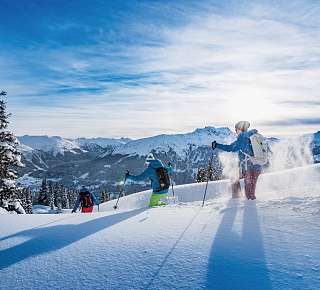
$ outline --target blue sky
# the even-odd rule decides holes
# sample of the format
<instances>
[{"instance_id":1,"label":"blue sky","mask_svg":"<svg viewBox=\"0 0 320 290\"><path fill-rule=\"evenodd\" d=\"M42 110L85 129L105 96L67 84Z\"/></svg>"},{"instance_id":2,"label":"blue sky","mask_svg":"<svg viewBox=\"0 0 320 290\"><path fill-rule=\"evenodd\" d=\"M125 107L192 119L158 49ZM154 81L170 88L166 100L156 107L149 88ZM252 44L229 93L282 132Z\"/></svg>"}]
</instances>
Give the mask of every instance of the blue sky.
<instances>
[{"instance_id":1,"label":"blue sky","mask_svg":"<svg viewBox=\"0 0 320 290\"><path fill-rule=\"evenodd\" d=\"M62 1L58 0L34 1L0 0L1 11L0 28L0 88L9 92L7 98L9 109L13 114L12 127L16 134L57 135L68 137L88 136L129 137L136 138L165 133L186 132L198 127L211 126L232 126L237 121L243 119L251 121L252 125L266 134L298 134L320 130L320 36L320 1L109 1L95 0Z\"/></svg>"}]
</instances>

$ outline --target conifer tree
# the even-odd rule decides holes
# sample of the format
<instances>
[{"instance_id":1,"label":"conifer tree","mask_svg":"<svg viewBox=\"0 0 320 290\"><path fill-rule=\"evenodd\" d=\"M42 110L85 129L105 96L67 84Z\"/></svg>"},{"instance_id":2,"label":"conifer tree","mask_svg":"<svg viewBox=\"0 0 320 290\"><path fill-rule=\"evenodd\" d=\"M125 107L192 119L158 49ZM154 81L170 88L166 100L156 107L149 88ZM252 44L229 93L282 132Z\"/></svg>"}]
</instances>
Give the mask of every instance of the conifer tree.
<instances>
[{"instance_id":1,"label":"conifer tree","mask_svg":"<svg viewBox=\"0 0 320 290\"><path fill-rule=\"evenodd\" d=\"M78 191L77 191L73 189L69 189L68 192L69 205L71 209L75 204L78 196Z\"/></svg>"},{"instance_id":2,"label":"conifer tree","mask_svg":"<svg viewBox=\"0 0 320 290\"><path fill-rule=\"evenodd\" d=\"M27 214L32 214L33 212L33 199L32 192L31 188L27 187L29 188L24 188L21 190L22 196L20 198L22 205L25 210Z\"/></svg>"},{"instance_id":3,"label":"conifer tree","mask_svg":"<svg viewBox=\"0 0 320 290\"><path fill-rule=\"evenodd\" d=\"M109 196L106 190L104 188L101 193L101 203L107 202L109 200Z\"/></svg>"},{"instance_id":4,"label":"conifer tree","mask_svg":"<svg viewBox=\"0 0 320 290\"><path fill-rule=\"evenodd\" d=\"M42 182L39 193L38 199L38 203L42 205L49 205L48 192L48 185L46 179L43 179Z\"/></svg>"},{"instance_id":5,"label":"conifer tree","mask_svg":"<svg viewBox=\"0 0 320 290\"><path fill-rule=\"evenodd\" d=\"M62 211L62 202L63 186L60 184L55 184L55 190L54 188L55 196L55 204L57 208L57 211L60 212Z\"/></svg>"},{"instance_id":6,"label":"conifer tree","mask_svg":"<svg viewBox=\"0 0 320 290\"><path fill-rule=\"evenodd\" d=\"M68 196L68 189L64 187L61 188L62 192L62 208L64 209L68 209L70 208Z\"/></svg>"},{"instance_id":7,"label":"conifer tree","mask_svg":"<svg viewBox=\"0 0 320 290\"><path fill-rule=\"evenodd\" d=\"M53 210L55 209L55 205L54 190L54 186L53 182L50 181L48 185L48 193L49 205L52 211Z\"/></svg>"},{"instance_id":8,"label":"conifer tree","mask_svg":"<svg viewBox=\"0 0 320 290\"><path fill-rule=\"evenodd\" d=\"M207 177L206 176L206 170L203 168L198 168L198 170L196 178L196 182L205 182Z\"/></svg>"},{"instance_id":9,"label":"conifer tree","mask_svg":"<svg viewBox=\"0 0 320 290\"><path fill-rule=\"evenodd\" d=\"M206 180L212 181L213 179L214 181L213 176L213 167L212 162L209 162L209 167L208 165Z\"/></svg>"},{"instance_id":10,"label":"conifer tree","mask_svg":"<svg viewBox=\"0 0 320 290\"><path fill-rule=\"evenodd\" d=\"M17 193L16 183L17 176L15 168L17 167L24 166L21 162L21 155L17 148L19 143L16 137L8 129L9 120L7 119L12 115L6 112L6 102L2 99L0 99L0 204L2 204L4 199L11 199L16 197ZM0 94L0 97L4 97L6 93L2 91Z\"/></svg>"}]
</instances>

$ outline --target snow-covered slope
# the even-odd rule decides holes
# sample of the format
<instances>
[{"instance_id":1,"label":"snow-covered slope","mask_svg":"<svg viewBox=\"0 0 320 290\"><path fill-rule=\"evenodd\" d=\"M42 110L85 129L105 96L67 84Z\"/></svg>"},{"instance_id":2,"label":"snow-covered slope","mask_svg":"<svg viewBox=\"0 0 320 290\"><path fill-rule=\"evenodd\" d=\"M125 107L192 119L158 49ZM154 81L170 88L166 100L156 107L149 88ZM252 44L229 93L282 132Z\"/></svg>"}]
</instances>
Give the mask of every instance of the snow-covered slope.
<instances>
[{"instance_id":1,"label":"snow-covered slope","mask_svg":"<svg viewBox=\"0 0 320 290\"><path fill-rule=\"evenodd\" d=\"M259 177L259 181L256 190L260 200L262 199L266 201L275 198L286 198L292 196L298 196L301 188L314 187L319 187L318 194L320 194L320 164L316 164L310 166L291 169L278 172L264 174ZM201 202L205 188L206 183L195 183L193 184L174 186L174 194L178 202L186 203L187 202ZM137 209L147 207L151 192L150 190L127 196L121 198L119 203L122 209ZM207 199L213 199L222 195L227 195L231 196L230 180L222 180L220 181L208 182ZM100 210L105 211L112 211L115 201L111 201L104 204L100 205ZM171 189L168 195L173 196ZM241 181L242 185L243 187L243 181Z\"/></svg>"},{"instance_id":2,"label":"snow-covered slope","mask_svg":"<svg viewBox=\"0 0 320 290\"><path fill-rule=\"evenodd\" d=\"M9 214L9 212L4 209L0 207L0 215L5 214Z\"/></svg>"},{"instance_id":3,"label":"snow-covered slope","mask_svg":"<svg viewBox=\"0 0 320 290\"><path fill-rule=\"evenodd\" d=\"M229 128L223 128L208 127L201 129L197 129L193 132L184 134L162 135L146 138L141 139L129 142L126 144L117 148L114 152L119 154L142 155L142 156L146 155L153 150L160 152L167 152L171 149L181 156L185 154L185 151L189 149L190 146L194 145L199 146L203 145L206 146L210 145L213 140L220 142L229 142L235 138L235 136Z\"/></svg>"},{"instance_id":4,"label":"snow-covered slope","mask_svg":"<svg viewBox=\"0 0 320 290\"><path fill-rule=\"evenodd\" d=\"M30 154L34 149L39 150L46 152L51 153L55 156L59 154L64 155L64 153L68 152L76 154L83 151L83 148L88 148L88 146L92 146L97 145L103 148L110 146L116 147L125 144L131 140L127 138L116 139L108 138L86 138L68 139L57 136L33 136L25 135L18 138L21 144L21 148L22 152Z\"/></svg>"},{"instance_id":5,"label":"snow-covered slope","mask_svg":"<svg viewBox=\"0 0 320 290\"><path fill-rule=\"evenodd\" d=\"M19 152L21 152L25 158L27 158L29 160L33 159L32 158L33 153L34 149L26 145L20 143L18 146Z\"/></svg>"},{"instance_id":6,"label":"snow-covered slope","mask_svg":"<svg viewBox=\"0 0 320 290\"><path fill-rule=\"evenodd\" d=\"M80 146L70 140L68 140L58 136L51 136L53 137L45 136L32 136L27 135L19 137L18 138L21 144L25 145L33 149L45 151L44 152L52 153L55 157L59 154L64 155L65 152L77 153L83 150L81 150Z\"/></svg>"},{"instance_id":7,"label":"snow-covered slope","mask_svg":"<svg viewBox=\"0 0 320 290\"><path fill-rule=\"evenodd\" d=\"M115 139L111 138L78 138L73 141L81 147L83 146L87 146L90 144L94 144L98 145L103 148L105 148L109 146L119 146L127 143L131 141L130 139L126 138Z\"/></svg>"},{"instance_id":8,"label":"snow-covered slope","mask_svg":"<svg viewBox=\"0 0 320 290\"><path fill-rule=\"evenodd\" d=\"M145 192L123 198L119 204L119 210L115 211L111 208L115 201L100 206L101 213L85 214L41 215L2 215L0 226L0 265L1 289L320 289L320 249L319 220L320 166L316 165L263 176L259 181L256 201L230 200L230 194L227 182L213 182L208 185L208 200L204 208L199 207L205 184L186 185L177 187L175 192L181 202L164 207L149 209L145 207L149 192Z\"/></svg>"}]
</instances>

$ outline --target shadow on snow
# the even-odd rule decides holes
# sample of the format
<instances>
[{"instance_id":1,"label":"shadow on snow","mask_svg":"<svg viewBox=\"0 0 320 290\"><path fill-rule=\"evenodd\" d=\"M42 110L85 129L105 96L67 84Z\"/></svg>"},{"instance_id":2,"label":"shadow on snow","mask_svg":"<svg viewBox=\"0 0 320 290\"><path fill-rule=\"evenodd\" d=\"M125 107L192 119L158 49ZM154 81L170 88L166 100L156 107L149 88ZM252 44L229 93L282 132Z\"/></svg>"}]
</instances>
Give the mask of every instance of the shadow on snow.
<instances>
[{"instance_id":1,"label":"shadow on snow","mask_svg":"<svg viewBox=\"0 0 320 290\"><path fill-rule=\"evenodd\" d=\"M133 211L116 214L93 219L87 222L75 225L60 225L41 228L36 228L20 232L5 238L24 237L30 237L31 239L26 241L23 243L2 251L0 253L0 270L11 266L25 259L36 256L52 252L60 249L109 227L139 214L145 210L143 209L139 209Z\"/></svg>"},{"instance_id":2,"label":"shadow on snow","mask_svg":"<svg viewBox=\"0 0 320 290\"><path fill-rule=\"evenodd\" d=\"M255 202L250 202L244 207L243 214L242 237L232 230L237 214L238 208L235 200L231 200L228 205L218 229L210 252L205 289L272 289L265 257L263 242L258 219L257 210Z\"/></svg>"}]
</instances>

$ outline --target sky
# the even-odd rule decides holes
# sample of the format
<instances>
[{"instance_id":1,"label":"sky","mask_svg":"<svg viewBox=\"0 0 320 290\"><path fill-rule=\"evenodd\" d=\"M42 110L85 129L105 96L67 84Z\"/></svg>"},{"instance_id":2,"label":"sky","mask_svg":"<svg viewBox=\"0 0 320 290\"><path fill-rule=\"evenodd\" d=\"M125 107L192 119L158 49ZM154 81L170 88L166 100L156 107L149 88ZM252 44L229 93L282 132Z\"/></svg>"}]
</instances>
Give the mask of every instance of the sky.
<instances>
[{"instance_id":1,"label":"sky","mask_svg":"<svg viewBox=\"0 0 320 290\"><path fill-rule=\"evenodd\" d=\"M162 0L146 1L125 0L119 1L85 0L0 0L1 13L0 24L0 90L7 91L8 110L12 113L11 128L18 135L57 135L67 137L123 137L138 138L166 133L182 133L206 126L227 127L233 128L236 121L249 120L253 127L267 135L292 135L320 131L320 1L222 1Z\"/></svg>"}]
</instances>

